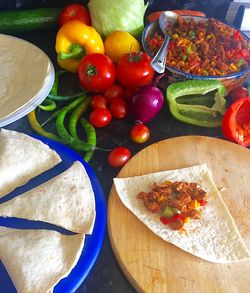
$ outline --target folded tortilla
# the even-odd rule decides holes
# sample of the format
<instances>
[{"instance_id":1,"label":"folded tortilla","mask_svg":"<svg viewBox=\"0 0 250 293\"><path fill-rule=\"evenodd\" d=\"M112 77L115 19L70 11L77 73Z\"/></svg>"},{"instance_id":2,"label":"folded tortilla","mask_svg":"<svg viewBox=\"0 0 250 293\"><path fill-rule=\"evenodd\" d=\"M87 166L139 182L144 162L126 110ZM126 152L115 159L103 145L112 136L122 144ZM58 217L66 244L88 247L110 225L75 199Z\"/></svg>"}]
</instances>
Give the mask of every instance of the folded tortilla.
<instances>
[{"instance_id":1,"label":"folded tortilla","mask_svg":"<svg viewBox=\"0 0 250 293\"><path fill-rule=\"evenodd\" d=\"M44 172L58 164L61 160L58 154L42 142L25 134L14 131L2 129L0 131L0 198L7 194L16 188L28 182L32 178Z\"/></svg>"},{"instance_id":2,"label":"folded tortilla","mask_svg":"<svg viewBox=\"0 0 250 293\"><path fill-rule=\"evenodd\" d=\"M63 278L69 275L69 274L76 264L81 254L84 243L85 234L63 235L55 231L49 230L22 230L0 227L0 258L13 282L14 285L19 293L43 293L52 292L56 284Z\"/></svg>"},{"instance_id":3,"label":"folded tortilla","mask_svg":"<svg viewBox=\"0 0 250 293\"><path fill-rule=\"evenodd\" d=\"M250 253L244 242L230 213L223 200L221 195L212 178L212 175L206 164L186 168L160 172L145 175L126 178L114 178L114 182L118 195L125 206L143 223L153 232L164 240L173 244L185 251L210 262L219 263L232 263L250 259ZM192 220L184 226L185 232L181 231L174 231L161 223L159 214L154 214L146 209L142 200L137 198L137 194L141 191L147 192L150 191L153 183L161 183L165 181L176 181L197 182L208 194L208 204L202 208L201 219L197 220Z\"/></svg>"},{"instance_id":4,"label":"folded tortilla","mask_svg":"<svg viewBox=\"0 0 250 293\"><path fill-rule=\"evenodd\" d=\"M34 188L4 203L0 204L0 216L7 217L16 217L30 220L47 222L67 229L78 233L91 234L92 232L95 219L95 202L94 193L89 178L83 165L77 160L69 169L37 187Z\"/></svg>"}]
</instances>

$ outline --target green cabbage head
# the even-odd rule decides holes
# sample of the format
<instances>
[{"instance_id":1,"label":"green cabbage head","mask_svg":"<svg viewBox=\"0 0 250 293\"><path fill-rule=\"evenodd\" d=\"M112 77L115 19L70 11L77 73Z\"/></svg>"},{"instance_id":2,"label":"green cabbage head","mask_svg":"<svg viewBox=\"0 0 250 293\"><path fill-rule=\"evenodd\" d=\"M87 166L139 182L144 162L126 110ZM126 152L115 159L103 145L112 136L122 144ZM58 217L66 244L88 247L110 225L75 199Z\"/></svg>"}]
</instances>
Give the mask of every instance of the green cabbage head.
<instances>
[{"instance_id":1,"label":"green cabbage head","mask_svg":"<svg viewBox=\"0 0 250 293\"><path fill-rule=\"evenodd\" d=\"M143 30L144 25L143 20L145 11L148 6L144 4L144 0L90 0L88 5L91 17L92 25L99 33L101 35L104 37L108 36L111 32L116 31L124 31L128 32L134 36L139 37Z\"/></svg>"}]
</instances>

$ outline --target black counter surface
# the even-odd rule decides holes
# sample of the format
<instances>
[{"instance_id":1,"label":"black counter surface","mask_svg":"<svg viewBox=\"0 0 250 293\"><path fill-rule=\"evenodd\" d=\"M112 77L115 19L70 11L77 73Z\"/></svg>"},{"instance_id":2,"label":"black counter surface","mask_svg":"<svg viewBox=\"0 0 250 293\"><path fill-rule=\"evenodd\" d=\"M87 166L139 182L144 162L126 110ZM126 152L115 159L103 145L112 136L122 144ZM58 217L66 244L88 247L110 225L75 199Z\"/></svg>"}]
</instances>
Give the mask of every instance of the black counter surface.
<instances>
[{"instance_id":1,"label":"black counter surface","mask_svg":"<svg viewBox=\"0 0 250 293\"><path fill-rule=\"evenodd\" d=\"M187 135L201 135L222 138L221 128L207 128L197 127L179 122L172 118L165 103L160 113L152 120L147 124L151 133L151 137L147 143L140 145L134 143L130 140L129 135L130 130L134 122L132 119L128 118L121 120L112 120L111 124L104 128L97 129L97 146L104 148L111 149L118 146L125 146L129 148L133 155L148 145L158 141L172 137ZM94 292L101 293L131 293L135 291L126 278L119 266L112 251L107 231L101 252L94 266L87 277L84 282L77 291L79 293L90 293ZM89 164L95 172L102 186L105 197L107 201L112 184L112 180L118 173L120 169L110 167L107 163L107 158L108 152L102 151L96 151ZM16 36L31 42L43 50L51 58L56 70L59 69L56 61L56 56L54 48L55 43L56 31L40 31L38 32L32 32ZM27 117L23 118L5 127L6 128L30 134L34 133L28 122ZM73 88L79 86L75 74L71 80L66 77L62 90L66 92L72 92Z\"/></svg>"}]
</instances>

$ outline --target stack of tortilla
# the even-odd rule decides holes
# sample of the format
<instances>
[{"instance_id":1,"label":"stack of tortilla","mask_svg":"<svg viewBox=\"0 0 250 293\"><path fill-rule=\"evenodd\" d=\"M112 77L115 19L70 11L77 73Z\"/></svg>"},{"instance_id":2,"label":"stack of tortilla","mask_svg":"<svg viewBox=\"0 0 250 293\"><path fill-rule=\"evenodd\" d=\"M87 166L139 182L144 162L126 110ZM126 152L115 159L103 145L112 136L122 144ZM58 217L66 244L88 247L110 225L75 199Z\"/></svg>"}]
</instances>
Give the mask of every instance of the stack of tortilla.
<instances>
[{"instance_id":1,"label":"stack of tortilla","mask_svg":"<svg viewBox=\"0 0 250 293\"><path fill-rule=\"evenodd\" d=\"M56 284L63 278L69 275L79 258L84 245L85 234L92 234L95 218L95 201L92 187L84 166L77 160L70 168L46 182L0 205L0 217L14 217L45 222L59 226L79 234L69 235L64 235L53 230L31 229L14 229L0 226L0 258L9 274L18 292L52 292ZM0 134L0 198L24 183L32 178L53 167L61 161L60 157L46 145L38 140L17 132L1 129ZM15 262L11 261L15 255Z\"/></svg>"}]
</instances>

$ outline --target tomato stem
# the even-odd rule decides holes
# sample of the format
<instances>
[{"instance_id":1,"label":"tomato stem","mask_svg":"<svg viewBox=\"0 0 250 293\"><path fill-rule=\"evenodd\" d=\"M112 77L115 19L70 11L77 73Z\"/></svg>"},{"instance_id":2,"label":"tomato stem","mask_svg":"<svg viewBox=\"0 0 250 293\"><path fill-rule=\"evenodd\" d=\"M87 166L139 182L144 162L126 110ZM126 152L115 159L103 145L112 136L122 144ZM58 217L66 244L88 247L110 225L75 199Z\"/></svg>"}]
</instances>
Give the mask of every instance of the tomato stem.
<instances>
[{"instance_id":1,"label":"tomato stem","mask_svg":"<svg viewBox=\"0 0 250 293\"><path fill-rule=\"evenodd\" d=\"M95 66L88 64L87 68L85 72L89 79L93 76L98 74L98 72L96 66Z\"/></svg>"}]
</instances>

